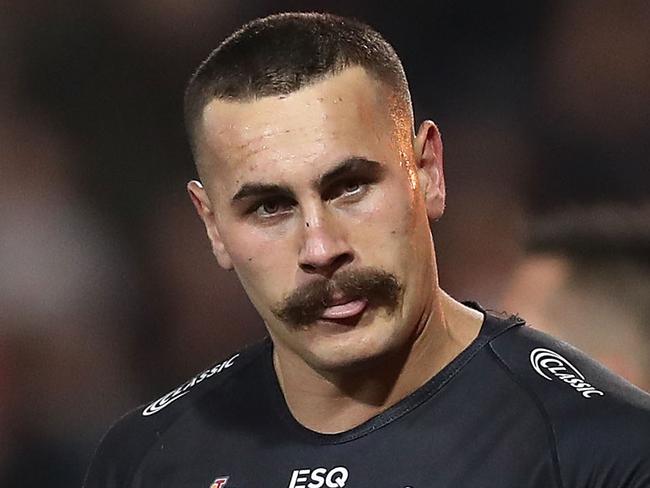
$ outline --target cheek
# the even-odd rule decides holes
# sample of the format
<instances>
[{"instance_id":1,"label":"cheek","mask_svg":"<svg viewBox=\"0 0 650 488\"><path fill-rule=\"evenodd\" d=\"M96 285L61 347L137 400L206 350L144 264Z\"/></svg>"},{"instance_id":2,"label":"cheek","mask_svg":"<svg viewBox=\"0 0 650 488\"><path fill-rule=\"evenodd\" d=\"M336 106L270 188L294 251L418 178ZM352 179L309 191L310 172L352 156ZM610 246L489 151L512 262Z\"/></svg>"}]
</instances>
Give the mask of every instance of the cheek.
<instances>
[{"instance_id":1,"label":"cheek","mask_svg":"<svg viewBox=\"0 0 650 488\"><path fill-rule=\"evenodd\" d=\"M224 240L229 253L234 263L240 268L255 267L263 266L268 261L270 256L280 248L285 247L287 232L280 230L273 231L263 228L257 228L244 222L236 222L229 226L227 232L221 232L226 236Z\"/></svg>"},{"instance_id":2,"label":"cheek","mask_svg":"<svg viewBox=\"0 0 650 488\"><path fill-rule=\"evenodd\" d=\"M242 226L236 230L231 230L227 244L228 251L232 260L236 272L243 286L249 294L254 302L275 301L283 295L288 285L284 282L291 274L292 265L290 253L291 246L285 233L267 233L252 229L246 226ZM292 266L295 266L295 258Z\"/></svg>"},{"instance_id":3,"label":"cheek","mask_svg":"<svg viewBox=\"0 0 650 488\"><path fill-rule=\"evenodd\" d=\"M418 209L410 189L402 188L399 184L376 193L356 216L359 220L356 230L355 241L361 245L373 257L382 256L386 259L401 259L402 254L409 252L412 248L417 234L418 218Z\"/></svg>"}]
</instances>

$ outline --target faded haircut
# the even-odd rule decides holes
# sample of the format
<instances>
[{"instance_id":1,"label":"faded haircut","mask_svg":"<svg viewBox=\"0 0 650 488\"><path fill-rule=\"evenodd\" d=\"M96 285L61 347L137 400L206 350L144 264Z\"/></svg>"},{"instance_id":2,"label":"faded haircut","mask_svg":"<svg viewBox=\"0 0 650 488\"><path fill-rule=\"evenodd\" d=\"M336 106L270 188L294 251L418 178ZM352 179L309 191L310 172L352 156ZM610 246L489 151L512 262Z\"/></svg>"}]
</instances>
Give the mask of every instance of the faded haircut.
<instances>
[{"instance_id":1,"label":"faded haircut","mask_svg":"<svg viewBox=\"0 0 650 488\"><path fill-rule=\"evenodd\" d=\"M358 21L330 14L316 13L282 13L251 21L223 41L199 66L190 79L185 93L184 106L185 124L192 150L197 161L197 139L202 112L206 105L213 99L245 102L268 96L289 94L350 67L356 66L364 68L367 73L393 90L397 96L400 110L404 110L412 121L412 109L407 81L401 62L392 46L377 32L367 25Z\"/></svg>"}]
</instances>

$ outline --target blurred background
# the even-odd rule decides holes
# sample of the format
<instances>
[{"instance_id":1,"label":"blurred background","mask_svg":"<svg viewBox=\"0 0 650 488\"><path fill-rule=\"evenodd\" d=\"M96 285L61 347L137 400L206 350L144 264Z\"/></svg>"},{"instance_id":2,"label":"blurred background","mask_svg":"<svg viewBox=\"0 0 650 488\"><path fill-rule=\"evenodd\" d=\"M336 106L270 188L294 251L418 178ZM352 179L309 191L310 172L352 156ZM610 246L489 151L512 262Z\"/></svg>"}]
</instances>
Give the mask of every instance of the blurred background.
<instances>
[{"instance_id":1,"label":"blurred background","mask_svg":"<svg viewBox=\"0 0 650 488\"><path fill-rule=\"evenodd\" d=\"M195 175L182 124L182 91L191 71L229 32L252 18L286 10L318 10L354 16L376 27L397 48L409 76L417 119L432 118L439 124L444 138L448 199L446 216L433 226L443 287L458 299L476 299L487 308L519 313L537 326L571 341L645 389L650 388L650 62L650 2L630 0L483 2L440 0L393 2L379 8L377 1L95 0L86 2L0 1L0 272L0 487L80 487L85 468L103 432L120 414L160 395L239 347L263 336L263 327L233 275L218 269L200 223L185 193L184 183Z\"/></svg>"}]
</instances>

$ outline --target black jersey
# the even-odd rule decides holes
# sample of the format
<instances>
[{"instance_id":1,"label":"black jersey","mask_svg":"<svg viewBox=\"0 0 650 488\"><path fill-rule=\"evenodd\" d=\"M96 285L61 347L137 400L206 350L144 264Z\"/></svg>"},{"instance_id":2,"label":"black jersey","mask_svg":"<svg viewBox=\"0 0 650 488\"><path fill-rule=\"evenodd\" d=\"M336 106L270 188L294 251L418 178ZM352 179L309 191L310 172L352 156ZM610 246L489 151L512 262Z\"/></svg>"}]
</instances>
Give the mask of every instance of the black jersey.
<instances>
[{"instance_id":1,"label":"black jersey","mask_svg":"<svg viewBox=\"0 0 650 488\"><path fill-rule=\"evenodd\" d=\"M231 357L150 404L131 413L117 423L104 438L87 474L85 488L453 488L486 487L513 488L650 487L650 397L571 347L529 327L517 318L503 319L487 314L479 335L468 348L420 388L384 412L353 429L339 434L320 434L302 427L290 414L275 375L272 360L272 343L268 340Z\"/></svg>"}]
</instances>

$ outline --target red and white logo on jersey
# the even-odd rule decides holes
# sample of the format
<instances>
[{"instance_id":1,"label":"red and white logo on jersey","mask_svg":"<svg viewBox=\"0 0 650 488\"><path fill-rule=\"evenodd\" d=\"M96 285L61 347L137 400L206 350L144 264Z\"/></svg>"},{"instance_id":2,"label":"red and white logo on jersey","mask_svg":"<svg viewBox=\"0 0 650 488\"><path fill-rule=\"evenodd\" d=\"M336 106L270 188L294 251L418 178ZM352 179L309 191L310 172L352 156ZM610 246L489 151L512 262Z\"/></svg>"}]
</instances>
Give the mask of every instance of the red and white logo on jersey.
<instances>
[{"instance_id":1,"label":"red and white logo on jersey","mask_svg":"<svg viewBox=\"0 0 650 488\"><path fill-rule=\"evenodd\" d=\"M230 477L219 477L214 480L210 486L210 488L224 488L229 478Z\"/></svg>"}]
</instances>

